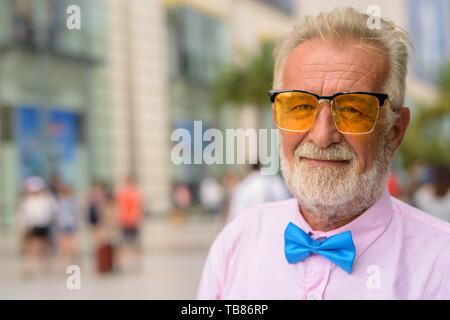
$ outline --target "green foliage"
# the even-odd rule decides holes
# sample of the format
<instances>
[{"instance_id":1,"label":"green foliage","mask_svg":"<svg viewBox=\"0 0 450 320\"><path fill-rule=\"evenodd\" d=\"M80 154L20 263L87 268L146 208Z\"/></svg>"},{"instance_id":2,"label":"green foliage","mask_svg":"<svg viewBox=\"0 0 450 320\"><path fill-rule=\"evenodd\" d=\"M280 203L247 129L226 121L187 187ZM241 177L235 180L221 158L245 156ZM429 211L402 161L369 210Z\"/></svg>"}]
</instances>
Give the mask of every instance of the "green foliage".
<instances>
[{"instance_id":1,"label":"green foliage","mask_svg":"<svg viewBox=\"0 0 450 320\"><path fill-rule=\"evenodd\" d=\"M441 80L439 84L439 97L434 103L427 105L418 105L414 107L417 111L417 113L411 122L408 128L403 142L399 150L405 168L407 168L418 159L422 159L433 165L446 164L450 163L450 67L449 63L442 73Z\"/></svg>"},{"instance_id":2,"label":"green foliage","mask_svg":"<svg viewBox=\"0 0 450 320\"><path fill-rule=\"evenodd\" d=\"M243 54L243 63L239 65L235 64L224 67L212 92L213 101L215 106L220 107L226 103L230 103L237 106L241 106L245 104L252 104L262 108L266 107L270 102L267 92L271 87L273 72L273 60L272 55L273 47L273 43L263 43L256 55Z\"/></svg>"}]
</instances>

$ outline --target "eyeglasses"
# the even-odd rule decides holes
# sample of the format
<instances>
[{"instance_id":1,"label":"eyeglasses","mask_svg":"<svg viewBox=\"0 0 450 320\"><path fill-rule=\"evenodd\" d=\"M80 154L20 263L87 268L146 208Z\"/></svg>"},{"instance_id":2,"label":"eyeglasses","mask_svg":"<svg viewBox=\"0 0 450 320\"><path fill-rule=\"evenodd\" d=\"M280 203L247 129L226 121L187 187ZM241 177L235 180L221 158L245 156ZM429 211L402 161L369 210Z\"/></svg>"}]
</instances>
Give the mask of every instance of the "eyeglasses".
<instances>
[{"instance_id":1,"label":"eyeglasses","mask_svg":"<svg viewBox=\"0 0 450 320\"><path fill-rule=\"evenodd\" d=\"M279 128L287 131L302 132L309 130L318 112L319 104L325 100L331 101L331 110L334 123L338 131L345 134L365 134L373 131L379 112L379 108L383 106L386 99L388 99L388 95L380 93L358 92L347 92L337 93L331 96L320 96L310 92L298 90L271 90L268 93L274 106L276 123Z\"/></svg>"}]
</instances>

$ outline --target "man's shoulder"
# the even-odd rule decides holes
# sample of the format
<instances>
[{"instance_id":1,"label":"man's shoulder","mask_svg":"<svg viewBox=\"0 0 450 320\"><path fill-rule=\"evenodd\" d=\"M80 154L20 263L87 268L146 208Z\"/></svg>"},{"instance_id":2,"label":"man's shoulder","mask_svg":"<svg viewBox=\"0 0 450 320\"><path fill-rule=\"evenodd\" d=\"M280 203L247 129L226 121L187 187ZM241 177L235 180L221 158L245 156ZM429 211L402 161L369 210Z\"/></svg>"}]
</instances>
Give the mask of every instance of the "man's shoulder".
<instances>
[{"instance_id":1,"label":"man's shoulder","mask_svg":"<svg viewBox=\"0 0 450 320\"><path fill-rule=\"evenodd\" d=\"M415 282L420 281L424 283L425 296L437 298L448 297L449 279L448 266L450 262L450 253L448 249L450 245L450 224L442 219L437 218L398 199L392 198L393 216L393 220L391 232L394 232L396 237L402 237L401 248L398 253L401 257L401 263L405 266L414 266L416 275L408 281ZM410 276L415 271L411 271ZM405 270L410 267L404 267Z\"/></svg>"},{"instance_id":2,"label":"man's shoulder","mask_svg":"<svg viewBox=\"0 0 450 320\"><path fill-rule=\"evenodd\" d=\"M398 199L391 197L393 210L395 215L401 219L408 225L416 230L421 231L428 233L432 233L435 235L440 235L449 239L450 241L450 223L447 222L410 205Z\"/></svg>"}]
</instances>

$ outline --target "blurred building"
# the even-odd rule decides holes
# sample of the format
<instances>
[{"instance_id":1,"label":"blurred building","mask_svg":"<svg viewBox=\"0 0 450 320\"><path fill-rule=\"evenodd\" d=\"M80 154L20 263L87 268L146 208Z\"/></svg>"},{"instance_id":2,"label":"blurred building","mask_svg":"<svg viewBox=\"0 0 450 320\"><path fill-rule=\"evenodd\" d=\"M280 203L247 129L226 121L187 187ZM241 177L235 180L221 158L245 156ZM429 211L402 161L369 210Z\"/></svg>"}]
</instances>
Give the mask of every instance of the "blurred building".
<instances>
[{"instance_id":1,"label":"blurred building","mask_svg":"<svg viewBox=\"0 0 450 320\"><path fill-rule=\"evenodd\" d=\"M57 175L75 187L79 194L86 189L89 179L94 176L109 177L112 171L110 134L111 130L108 109L108 99L105 94L108 83L105 76L107 44L106 22L104 13L105 1L27 0L1 0L0 5L0 192L0 225L11 225L14 221L15 206L21 183L26 176L39 175L47 179ZM78 30L70 30L65 23L69 15L66 11L69 6L77 3L82 8L82 28Z\"/></svg>"},{"instance_id":2,"label":"blurred building","mask_svg":"<svg viewBox=\"0 0 450 320\"><path fill-rule=\"evenodd\" d=\"M114 123L114 155L116 180L123 176L131 168L138 176L147 196L150 211L156 214L166 212L172 205L171 193L174 182L182 182L189 185L195 193L201 180L206 175L217 175L224 171L225 166L191 165L173 165L169 155L173 144L170 139L173 129L184 128L194 135L193 121L202 120L203 131L209 128L242 128L256 127L256 111L251 106L239 112L230 108L219 111L211 105L211 90L222 67L240 58L242 49L253 51L258 50L262 41L275 37L287 31L295 21L297 1L241 0L213 0L209 1L189 0L119 1L109 1L109 40L111 92Z\"/></svg>"},{"instance_id":3,"label":"blurred building","mask_svg":"<svg viewBox=\"0 0 450 320\"><path fill-rule=\"evenodd\" d=\"M172 128L184 128L194 135L193 120L202 120L203 132L209 128L217 128L224 132L228 128L249 128L272 127L272 114L268 104L267 112L261 117L256 107L249 105L236 109L231 106L218 109L211 105L211 90L222 67L232 63L239 63L246 54L256 53L263 42L275 40L281 35L287 32L298 19L298 0L213 0L209 1L183 0L164 1L167 9L169 73L170 87L168 94L170 106ZM202 177L210 175L220 176L230 166L224 165L211 166L198 164L173 166L172 179L188 183L194 191L198 188L198 184ZM260 124L260 118L266 120Z\"/></svg>"},{"instance_id":4,"label":"blurred building","mask_svg":"<svg viewBox=\"0 0 450 320\"><path fill-rule=\"evenodd\" d=\"M91 179L100 179L117 185L129 174L135 174L143 188L148 209L155 214L164 214L171 206L171 190L173 181L183 181L195 186L204 175L224 168L200 166L174 166L170 159L171 144L170 136L173 129L192 126L194 120L203 120L204 130L209 127L224 128L255 127L256 111L251 105L239 111L230 108L219 112L210 107L209 92L220 67L241 57L241 49L256 50L261 42L285 33L299 16L297 0L178 0L91 1L85 0L1 0L0 8L0 225L7 226L13 224L16 203L21 181L29 175L36 174L48 179L57 175L76 187L77 195L82 198ZM81 30L67 28L67 20L71 14L66 10L72 4L80 7Z\"/></svg>"},{"instance_id":5,"label":"blurred building","mask_svg":"<svg viewBox=\"0 0 450 320\"><path fill-rule=\"evenodd\" d=\"M114 129L112 133L112 158L114 162L114 182L119 185L130 172L136 176L145 196L147 210L153 214L165 214L171 205L170 198L170 130L169 107L167 94L169 89L167 60L166 12L162 1L140 1L107 0L108 28L108 95L110 102L111 125Z\"/></svg>"}]
</instances>

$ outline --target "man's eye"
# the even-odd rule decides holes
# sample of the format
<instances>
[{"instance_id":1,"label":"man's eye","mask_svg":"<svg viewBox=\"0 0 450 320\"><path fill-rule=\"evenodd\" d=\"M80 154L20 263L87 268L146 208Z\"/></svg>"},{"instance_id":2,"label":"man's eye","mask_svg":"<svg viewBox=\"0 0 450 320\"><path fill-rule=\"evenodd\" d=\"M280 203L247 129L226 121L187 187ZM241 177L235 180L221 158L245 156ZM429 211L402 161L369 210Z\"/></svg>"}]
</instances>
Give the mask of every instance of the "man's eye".
<instances>
[{"instance_id":1,"label":"man's eye","mask_svg":"<svg viewBox=\"0 0 450 320\"><path fill-rule=\"evenodd\" d=\"M345 112L357 114L361 114L362 116L362 114L358 109L351 107L341 107L340 110L341 112Z\"/></svg>"},{"instance_id":2,"label":"man's eye","mask_svg":"<svg viewBox=\"0 0 450 320\"><path fill-rule=\"evenodd\" d=\"M291 111L299 110L300 111L309 111L314 109L314 107L310 105L297 105L293 107L292 106Z\"/></svg>"}]
</instances>

